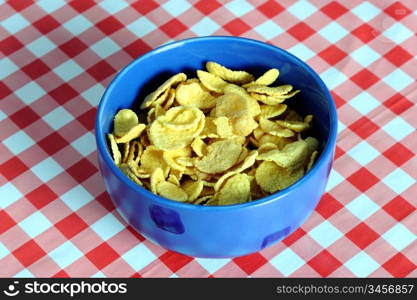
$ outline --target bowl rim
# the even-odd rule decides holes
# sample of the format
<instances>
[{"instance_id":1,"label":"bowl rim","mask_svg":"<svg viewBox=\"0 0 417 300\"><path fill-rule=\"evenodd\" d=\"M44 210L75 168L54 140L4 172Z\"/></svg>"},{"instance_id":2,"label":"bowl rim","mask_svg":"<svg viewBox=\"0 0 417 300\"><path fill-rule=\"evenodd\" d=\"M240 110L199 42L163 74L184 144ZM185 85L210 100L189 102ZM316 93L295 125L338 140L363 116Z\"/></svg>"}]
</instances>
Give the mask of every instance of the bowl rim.
<instances>
[{"instance_id":1,"label":"bowl rim","mask_svg":"<svg viewBox=\"0 0 417 300\"><path fill-rule=\"evenodd\" d=\"M250 208L265 205L272 201L276 201L284 197L300 186L312 176L327 160L333 153L336 142L338 121L336 106L328 88L318 74L308 65L299 58L285 50L281 48L261 41L243 37L225 36L207 36L203 37L196 37L184 39L164 44L154 49L135 59L118 72L108 85L104 93L101 98L96 114L95 127L95 134L97 149L102 158L116 177L124 183L140 194L149 198L156 203L172 207L184 209L216 211L221 210L221 211ZM104 112L103 107L115 85L132 67L156 53L169 50L189 43L209 41L218 41L221 40L228 40L240 43L246 43L261 47L267 48L295 61L307 71L317 82L325 96L329 106L330 122L329 137L321 153L313 167L300 179L295 183L284 189L259 199L248 202L237 204L213 206L197 205L168 199L155 194L145 188L138 185L128 178L115 164L107 147L106 134L99 124L99 120L103 118Z\"/></svg>"}]
</instances>

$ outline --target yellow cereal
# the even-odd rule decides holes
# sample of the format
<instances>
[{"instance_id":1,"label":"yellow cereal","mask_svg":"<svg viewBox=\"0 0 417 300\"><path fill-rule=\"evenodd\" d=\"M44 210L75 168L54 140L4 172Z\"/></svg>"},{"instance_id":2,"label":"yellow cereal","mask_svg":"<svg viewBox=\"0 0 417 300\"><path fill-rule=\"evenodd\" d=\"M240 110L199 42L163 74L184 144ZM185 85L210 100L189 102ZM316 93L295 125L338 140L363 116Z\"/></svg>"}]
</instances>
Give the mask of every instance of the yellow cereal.
<instances>
[{"instance_id":1,"label":"yellow cereal","mask_svg":"<svg viewBox=\"0 0 417 300\"><path fill-rule=\"evenodd\" d=\"M138 117L135 112L129 109L120 109L114 118L114 134L117 138L118 137L125 135L132 128L138 124Z\"/></svg>"},{"instance_id":2,"label":"yellow cereal","mask_svg":"<svg viewBox=\"0 0 417 300\"><path fill-rule=\"evenodd\" d=\"M248 92L253 93L264 95L280 97L280 96L285 95L292 91L293 87L292 85L285 85L274 87L270 87L263 85L253 85L247 88Z\"/></svg>"},{"instance_id":3,"label":"yellow cereal","mask_svg":"<svg viewBox=\"0 0 417 300\"><path fill-rule=\"evenodd\" d=\"M124 143L123 145L123 149L122 162L125 163L127 162L129 156L130 150L130 143L128 142L129 143Z\"/></svg>"},{"instance_id":4,"label":"yellow cereal","mask_svg":"<svg viewBox=\"0 0 417 300\"><path fill-rule=\"evenodd\" d=\"M279 116L284 113L287 108L287 105L285 104L278 104L274 105L261 105L260 108L260 117L262 117L268 119L273 118Z\"/></svg>"},{"instance_id":5,"label":"yellow cereal","mask_svg":"<svg viewBox=\"0 0 417 300\"><path fill-rule=\"evenodd\" d=\"M163 158L163 151L152 145L149 145L144 151L140 160L141 166L140 164L140 168L146 171L146 173L151 174L156 170L154 169L160 168L164 171L164 175L167 175L169 171L169 167Z\"/></svg>"},{"instance_id":6,"label":"yellow cereal","mask_svg":"<svg viewBox=\"0 0 417 300\"><path fill-rule=\"evenodd\" d=\"M137 184L141 186L143 186L143 185L139 178L136 177L130 169L128 165L124 163L123 163L119 165L119 169L131 180Z\"/></svg>"},{"instance_id":7,"label":"yellow cereal","mask_svg":"<svg viewBox=\"0 0 417 300\"><path fill-rule=\"evenodd\" d=\"M252 133L252 131L258 127L258 124L251 115L244 115L243 116L237 117L231 119L232 130L235 135L241 136L245 137Z\"/></svg>"},{"instance_id":8,"label":"yellow cereal","mask_svg":"<svg viewBox=\"0 0 417 300\"><path fill-rule=\"evenodd\" d=\"M156 99L172 87L176 86L179 83L186 80L187 78L186 74L182 73L181 73L174 75L167 80L160 86L159 86L157 90L145 97L144 101L142 103L140 108L142 109L146 108L150 106L154 103Z\"/></svg>"},{"instance_id":9,"label":"yellow cereal","mask_svg":"<svg viewBox=\"0 0 417 300\"><path fill-rule=\"evenodd\" d=\"M249 177L245 174L237 174L227 179L222 188L216 193L215 197L218 201L218 205L226 205L244 203L250 200L250 182Z\"/></svg>"},{"instance_id":10,"label":"yellow cereal","mask_svg":"<svg viewBox=\"0 0 417 300\"><path fill-rule=\"evenodd\" d=\"M260 128L265 132L271 135L282 137L291 137L295 135L293 131L287 128L285 128L277 124L277 123L264 118L260 118L259 123Z\"/></svg>"},{"instance_id":11,"label":"yellow cereal","mask_svg":"<svg viewBox=\"0 0 417 300\"><path fill-rule=\"evenodd\" d=\"M233 117L239 117L250 114L249 109L249 104L246 98L238 94L232 93L228 93L221 96L217 99L216 110L216 116L219 117L225 116L230 118Z\"/></svg>"},{"instance_id":12,"label":"yellow cereal","mask_svg":"<svg viewBox=\"0 0 417 300\"><path fill-rule=\"evenodd\" d=\"M254 79L253 75L245 71L234 71L227 68L215 62L207 62L206 65L206 69L211 73L215 75L216 75L224 80L234 83L240 84L244 84L253 81Z\"/></svg>"},{"instance_id":13,"label":"yellow cereal","mask_svg":"<svg viewBox=\"0 0 417 300\"><path fill-rule=\"evenodd\" d=\"M181 84L177 87L176 92L176 99L179 104L183 106L194 107L198 108L203 110L213 108L216 104L216 98L210 94L208 90L201 86L199 82L195 82L187 83L188 82Z\"/></svg>"},{"instance_id":14,"label":"yellow cereal","mask_svg":"<svg viewBox=\"0 0 417 300\"><path fill-rule=\"evenodd\" d=\"M206 150L207 146L204 142L200 137L196 137L192 143L191 142L191 147L194 152L198 157L202 157L206 154Z\"/></svg>"},{"instance_id":15,"label":"yellow cereal","mask_svg":"<svg viewBox=\"0 0 417 300\"><path fill-rule=\"evenodd\" d=\"M119 150L113 134L108 134L108 138L110 143L111 150L113 155L113 159L116 165L118 165L121 163L122 159L122 155Z\"/></svg>"},{"instance_id":16,"label":"yellow cereal","mask_svg":"<svg viewBox=\"0 0 417 300\"><path fill-rule=\"evenodd\" d=\"M144 130L145 130L146 126L145 124L138 124L133 127L126 133L122 136L115 139L116 143L120 144L121 143L128 143L132 140L138 138Z\"/></svg>"},{"instance_id":17,"label":"yellow cereal","mask_svg":"<svg viewBox=\"0 0 417 300\"><path fill-rule=\"evenodd\" d=\"M271 161L275 163L279 166L283 168L289 168L296 169L302 166L308 154L308 146L305 141L301 140L301 141L292 142L284 146L282 150L275 149L261 154L257 157L257 160Z\"/></svg>"},{"instance_id":18,"label":"yellow cereal","mask_svg":"<svg viewBox=\"0 0 417 300\"><path fill-rule=\"evenodd\" d=\"M251 86L258 85L262 85L267 86L275 82L279 75L279 70L274 68L271 69L267 71L261 76L254 81L247 84L243 85L244 88L247 88Z\"/></svg>"},{"instance_id":19,"label":"yellow cereal","mask_svg":"<svg viewBox=\"0 0 417 300\"><path fill-rule=\"evenodd\" d=\"M200 70L198 70L197 73L198 77L205 88L206 88L211 91L222 94L224 89L228 84L228 83L219 77L208 72Z\"/></svg>"},{"instance_id":20,"label":"yellow cereal","mask_svg":"<svg viewBox=\"0 0 417 300\"><path fill-rule=\"evenodd\" d=\"M300 92L291 85L270 86L276 81L280 71L274 67L255 79L249 72L241 70L231 70L215 62L208 61L205 70L196 70L197 78L189 78L183 73L173 75L143 100L139 112L123 108L114 115L113 133L108 134L109 144L114 162L129 179L156 194L171 200L206 206L239 204L261 198L292 185L312 168L319 154L320 142L312 136L305 137L305 132L312 127L313 114L303 117L283 102Z\"/></svg>"},{"instance_id":21,"label":"yellow cereal","mask_svg":"<svg viewBox=\"0 0 417 300\"><path fill-rule=\"evenodd\" d=\"M297 121L281 120L277 120L276 123L277 124L285 128L291 129L293 131L298 132L302 132L307 130L311 128L311 126L307 123Z\"/></svg>"},{"instance_id":22,"label":"yellow cereal","mask_svg":"<svg viewBox=\"0 0 417 300\"><path fill-rule=\"evenodd\" d=\"M309 171L312 167L313 166L315 161L318 156L318 151L314 151L311 155L308 163L306 169L306 171Z\"/></svg>"},{"instance_id":23,"label":"yellow cereal","mask_svg":"<svg viewBox=\"0 0 417 300\"><path fill-rule=\"evenodd\" d=\"M264 191L268 193L273 193L279 190L281 190L291 185L297 181L303 176L304 172L302 168L297 169L292 172L280 167L275 163L271 161L264 161L256 170L255 178L257 183L262 189Z\"/></svg>"},{"instance_id":24,"label":"yellow cereal","mask_svg":"<svg viewBox=\"0 0 417 300\"><path fill-rule=\"evenodd\" d=\"M160 168L155 168L150 177L150 181L151 191L154 193L158 192L157 191L156 187L159 182L161 182L165 181L165 177L162 169Z\"/></svg>"},{"instance_id":25,"label":"yellow cereal","mask_svg":"<svg viewBox=\"0 0 417 300\"><path fill-rule=\"evenodd\" d=\"M201 180L194 181L192 180L186 180L181 186L184 191L188 194L188 201L193 201L199 197L204 187L203 181Z\"/></svg>"},{"instance_id":26,"label":"yellow cereal","mask_svg":"<svg viewBox=\"0 0 417 300\"><path fill-rule=\"evenodd\" d=\"M180 187L170 182L164 181L160 182L156 185L157 194L168 199L175 200L175 201L184 202L188 200L188 194Z\"/></svg>"},{"instance_id":27,"label":"yellow cereal","mask_svg":"<svg viewBox=\"0 0 417 300\"><path fill-rule=\"evenodd\" d=\"M214 174L223 172L232 167L236 162L242 150L242 146L238 143L233 140L222 140L215 142L207 147L207 155L200 159L196 160L195 165L197 169L203 172L210 174Z\"/></svg>"},{"instance_id":28,"label":"yellow cereal","mask_svg":"<svg viewBox=\"0 0 417 300\"><path fill-rule=\"evenodd\" d=\"M222 116L223 117L218 117L213 120L214 124L216 125L217 131L217 135L221 138L229 138L233 136L234 135L232 126L230 123L229 118Z\"/></svg>"},{"instance_id":29,"label":"yellow cereal","mask_svg":"<svg viewBox=\"0 0 417 300\"><path fill-rule=\"evenodd\" d=\"M163 104L163 112L164 112L170 108L174 102L176 97L176 90L171 88L169 91L167 98ZM156 113L156 117L157 117L161 114Z\"/></svg>"}]
</instances>

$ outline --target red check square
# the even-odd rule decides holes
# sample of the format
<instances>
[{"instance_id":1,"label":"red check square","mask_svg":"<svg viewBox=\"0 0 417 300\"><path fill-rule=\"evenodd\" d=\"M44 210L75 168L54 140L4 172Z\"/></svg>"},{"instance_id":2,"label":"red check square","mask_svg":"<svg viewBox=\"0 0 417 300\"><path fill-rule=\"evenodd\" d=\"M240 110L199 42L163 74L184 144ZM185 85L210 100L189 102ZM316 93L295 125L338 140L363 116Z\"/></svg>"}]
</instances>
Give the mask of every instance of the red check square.
<instances>
[{"instance_id":1,"label":"red check square","mask_svg":"<svg viewBox=\"0 0 417 300\"><path fill-rule=\"evenodd\" d=\"M184 24L177 19L171 19L173 20L169 21L161 26L160 29L170 37L173 38L186 30L187 28Z\"/></svg>"},{"instance_id":2,"label":"red check square","mask_svg":"<svg viewBox=\"0 0 417 300\"><path fill-rule=\"evenodd\" d=\"M135 1L131 6L132 7L141 14L144 15L152 11L158 7L158 5L155 1L151 0L137 0L139 1Z\"/></svg>"},{"instance_id":3,"label":"red check square","mask_svg":"<svg viewBox=\"0 0 417 300\"><path fill-rule=\"evenodd\" d=\"M340 61L347 56L347 54L335 45L331 45L331 46L321 51L318 55L331 65L334 65Z\"/></svg>"},{"instance_id":4,"label":"red check square","mask_svg":"<svg viewBox=\"0 0 417 300\"><path fill-rule=\"evenodd\" d=\"M347 233L346 236L348 238L355 244L360 248L363 250L365 248L375 241L375 240L379 238L379 235L367 225L363 222L362 222Z\"/></svg>"},{"instance_id":5,"label":"red check square","mask_svg":"<svg viewBox=\"0 0 417 300\"><path fill-rule=\"evenodd\" d=\"M38 29L41 33L45 35L46 34L60 26L60 23L50 15L46 15L46 16L40 19L33 23L33 26Z\"/></svg>"},{"instance_id":6,"label":"red check square","mask_svg":"<svg viewBox=\"0 0 417 300\"><path fill-rule=\"evenodd\" d=\"M223 26L223 28L229 32L234 35L240 35L250 30L250 26L240 19L234 19Z\"/></svg>"},{"instance_id":7,"label":"red check square","mask_svg":"<svg viewBox=\"0 0 417 300\"><path fill-rule=\"evenodd\" d=\"M10 36L0 41L0 50L4 55L8 56L16 51L20 49L24 46L15 36Z\"/></svg>"},{"instance_id":8,"label":"red check square","mask_svg":"<svg viewBox=\"0 0 417 300\"><path fill-rule=\"evenodd\" d=\"M289 33L300 42L303 41L315 33L314 28L313 30L310 26L303 22L300 22L289 29L288 32Z\"/></svg>"},{"instance_id":9,"label":"red check square","mask_svg":"<svg viewBox=\"0 0 417 300\"><path fill-rule=\"evenodd\" d=\"M264 256L258 253L253 253L255 254L252 254L235 258L233 260L245 273L249 275L251 274L261 267L267 263L267 261Z\"/></svg>"},{"instance_id":10,"label":"red check square","mask_svg":"<svg viewBox=\"0 0 417 300\"><path fill-rule=\"evenodd\" d=\"M386 262L381 266L385 269L395 277L400 278L407 276L408 274L417 268L417 265L415 264L411 261L405 256L401 253L398 253L392 257Z\"/></svg>"},{"instance_id":11,"label":"red check square","mask_svg":"<svg viewBox=\"0 0 417 300\"><path fill-rule=\"evenodd\" d=\"M88 223L87 225L76 213L73 213L68 216L57 223L56 222L55 226L67 239L70 239L88 227Z\"/></svg>"},{"instance_id":12,"label":"red check square","mask_svg":"<svg viewBox=\"0 0 417 300\"><path fill-rule=\"evenodd\" d=\"M365 23L366 24L361 25L352 31L352 34L362 41L362 42L367 43L379 35L379 31L378 33L374 28L369 25Z\"/></svg>"},{"instance_id":13,"label":"red check square","mask_svg":"<svg viewBox=\"0 0 417 300\"><path fill-rule=\"evenodd\" d=\"M411 101L410 101L404 96L398 93L391 97L386 101L383 104L392 111L397 114L401 114L405 111L407 110L414 105Z\"/></svg>"},{"instance_id":14,"label":"red check square","mask_svg":"<svg viewBox=\"0 0 417 300\"><path fill-rule=\"evenodd\" d=\"M9 160L0 165L0 172L6 179L10 181L25 172L29 169L19 158L15 156Z\"/></svg>"},{"instance_id":15,"label":"red check square","mask_svg":"<svg viewBox=\"0 0 417 300\"><path fill-rule=\"evenodd\" d=\"M306 233L300 226L299 228L292 233L292 234L285 238L282 242L288 247L289 247L298 240L306 234Z\"/></svg>"},{"instance_id":16,"label":"red check square","mask_svg":"<svg viewBox=\"0 0 417 300\"><path fill-rule=\"evenodd\" d=\"M35 112L28 106L25 106L25 107L11 115L10 118L14 123L22 129L28 126L34 122L39 119L39 115Z\"/></svg>"},{"instance_id":17,"label":"red check square","mask_svg":"<svg viewBox=\"0 0 417 300\"><path fill-rule=\"evenodd\" d=\"M93 130L94 126L95 116L96 112L96 108L91 108L91 109L87 111L81 115L77 117L77 119L85 128L89 130Z\"/></svg>"},{"instance_id":18,"label":"red check square","mask_svg":"<svg viewBox=\"0 0 417 300\"><path fill-rule=\"evenodd\" d=\"M78 92L71 87L71 86L66 83L64 83L53 90L49 92L49 94L57 103L62 105L64 104L71 99L78 95Z\"/></svg>"},{"instance_id":19,"label":"red check square","mask_svg":"<svg viewBox=\"0 0 417 300\"><path fill-rule=\"evenodd\" d=\"M52 278L68 278L70 277L68 273L67 273L63 270L60 271L52 276Z\"/></svg>"},{"instance_id":20,"label":"red check square","mask_svg":"<svg viewBox=\"0 0 417 300\"><path fill-rule=\"evenodd\" d=\"M399 21L405 17L412 13L412 11L407 7L400 2L398 1L387 7L384 11L385 13L390 16L394 19L398 21Z\"/></svg>"},{"instance_id":21,"label":"red check square","mask_svg":"<svg viewBox=\"0 0 417 300\"><path fill-rule=\"evenodd\" d=\"M114 204L113 203L110 198L109 194L107 192L103 192L103 193L96 197L96 200L105 208L109 211L113 211L115 208Z\"/></svg>"},{"instance_id":22,"label":"red check square","mask_svg":"<svg viewBox=\"0 0 417 300\"><path fill-rule=\"evenodd\" d=\"M52 70L44 63L44 62L39 59L37 59L32 62L24 66L22 69L30 78L34 80L43 75L47 73Z\"/></svg>"},{"instance_id":23,"label":"red check square","mask_svg":"<svg viewBox=\"0 0 417 300\"><path fill-rule=\"evenodd\" d=\"M31 240L21 246L17 249L13 251L13 254L25 268L37 261L41 258L46 255L46 252L41 248L39 246L34 240Z\"/></svg>"},{"instance_id":24,"label":"red check square","mask_svg":"<svg viewBox=\"0 0 417 300\"><path fill-rule=\"evenodd\" d=\"M357 171L347 178L347 180L362 192L364 192L370 188L374 185L379 181L379 179L365 168L362 168Z\"/></svg>"},{"instance_id":25,"label":"red check square","mask_svg":"<svg viewBox=\"0 0 417 300\"><path fill-rule=\"evenodd\" d=\"M57 199L58 195L53 191L45 184L42 184L42 185L35 189L25 196L37 209L40 209L47 205L56 199Z\"/></svg>"},{"instance_id":26,"label":"red check square","mask_svg":"<svg viewBox=\"0 0 417 300\"><path fill-rule=\"evenodd\" d=\"M93 249L86 254L86 257L99 269L101 269L105 267L111 263L119 257L119 254L110 247L107 242L103 242L103 243Z\"/></svg>"},{"instance_id":27,"label":"red check square","mask_svg":"<svg viewBox=\"0 0 417 300\"><path fill-rule=\"evenodd\" d=\"M59 46L60 50L64 52L65 54L71 58L79 54L88 48L88 46L78 38L76 36L68 41Z\"/></svg>"},{"instance_id":28,"label":"red check square","mask_svg":"<svg viewBox=\"0 0 417 300\"><path fill-rule=\"evenodd\" d=\"M53 133L47 136L38 142L38 144L48 155L52 155L54 154L65 147L69 144L62 136L62 135L57 132L53 132Z\"/></svg>"},{"instance_id":29,"label":"red check square","mask_svg":"<svg viewBox=\"0 0 417 300\"><path fill-rule=\"evenodd\" d=\"M328 193L325 193L318 204L316 208L316 211L326 219L338 211L342 208L343 208L343 205L332 196Z\"/></svg>"},{"instance_id":30,"label":"red check square","mask_svg":"<svg viewBox=\"0 0 417 300\"><path fill-rule=\"evenodd\" d=\"M412 213L417 209L402 197L399 195L396 197L385 205L384 205L383 209L390 215L399 222Z\"/></svg>"},{"instance_id":31,"label":"red check square","mask_svg":"<svg viewBox=\"0 0 417 300\"><path fill-rule=\"evenodd\" d=\"M76 181L80 183L82 182L94 174L98 171L96 167L86 158L83 158L83 159L76 163L72 166L66 170Z\"/></svg>"},{"instance_id":32,"label":"red check square","mask_svg":"<svg viewBox=\"0 0 417 300\"><path fill-rule=\"evenodd\" d=\"M282 6L275 1L271 0L269 0L256 8L261 12L268 18L272 18L274 17L280 13L285 10Z\"/></svg>"},{"instance_id":33,"label":"red check square","mask_svg":"<svg viewBox=\"0 0 417 300\"><path fill-rule=\"evenodd\" d=\"M324 250L307 262L315 271L323 277L326 277L332 273L342 265L342 263L334 257L331 253L326 250Z\"/></svg>"},{"instance_id":34,"label":"red check square","mask_svg":"<svg viewBox=\"0 0 417 300\"><path fill-rule=\"evenodd\" d=\"M367 89L374 84L379 81L379 79L376 75L375 77L374 73L373 73L366 69L362 69L364 70L360 71L353 76L352 75L351 80L364 90Z\"/></svg>"},{"instance_id":35,"label":"red check square","mask_svg":"<svg viewBox=\"0 0 417 300\"><path fill-rule=\"evenodd\" d=\"M12 90L4 83L0 81L0 100L6 97L12 93Z\"/></svg>"},{"instance_id":36,"label":"red check square","mask_svg":"<svg viewBox=\"0 0 417 300\"><path fill-rule=\"evenodd\" d=\"M337 108L339 108L345 104L346 102L345 100L333 91L331 91L331 94Z\"/></svg>"},{"instance_id":37,"label":"red check square","mask_svg":"<svg viewBox=\"0 0 417 300\"><path fill-rule=\"evenodd\" d=\"M103 60L89 68L87 71L95 80L99 82L103 80L109 76L115 73L116 71L112 66L105 61Z\"/></svg>"},{"instance_id":38,"label":"red check square","mask_svg":"<svg viewBox=\"0 0 417 300\"><path fill-rule=\"evenodd\" d=\"M158 258L173 272L176 272L187 264L191 262L193 259L192 257L188 256L178 253L170 251L168 251Z\"/></svg>"},{"instance_id":39,"label":"red check square","mask_svg":"<svg viewBox=\"0 0 417 300\"><path fill-rule=\"evenodd\" d=\"M139 57L141 55L151 50L152 48L142 40L138 39L139 40L136 40L124 48L125 53L126 52L133 58Z\"/></svg>"},{"instance_id":40,"label":"red check square","mask_svg":"<svg viewBox=\"0 0 417 300\"><path fill-rule=\"evenodd\" d=\"M9 1L6 3L14 9L14 10L18 12L24 9L33 4L33 0L12 0L14 1Z\"/></svg>"},{"instance_id":41,"label":"red check square","mask_svg":"<svg viewBox=\"0 0 417 300\"><path fill-rule=\"evenodd\" d=\"M4 210L0 210L0 221L1 219L0 226L0 234L2 234L7 231L11 228L16 225L16 223Z\"/></svg>"},{"instance_id":42,"label":"red check square","mask_svg":"<svg viewBox=\"0 0 417 300\"><path fill-rule=\"evenodd\" d=\"M205 15L207 15L211 13L223 5L218 2L219 1L213 0L209 1L205 0L200 0L194 5L195 7L196 8Z\"/></svg>"},{"instance_id":43,"label":"red check square","mask_svg":"<svg viewBox=\"0 0 417 300\"><path fill-rule=\"evenodd\" d=\"M389 159L398 166L400 166L412 158L415 154L402 144L400 143L396 143L382 154Z\"/></svg>"},{"instance_id":44,"label":"red check square","mask_svg":"<svg viewBox=\"0 0 417 300\"><path fill-rule=\"evenodd\" d=\"M338 18L344 14L348 11L348 9L339 3L335 1L332 1L332 2L326 5L321 8L321 11L329 17L334 20Z\"/></svg>"},{"instance_id":45,"label":"red check square","mask_svg":"<svg viewBox=\"0 0 417 300\"><path fill-rule=\"evenodd\" d=\"M363 139L367 138L374 133L379 130L379 127L373 122L369 119L367 117L363 116L349 126L350 129Z\"/></svg>"},{"instance_id":46,"label":"red check square","mask_svg":"<svg viewBox=\"0 0 417 300\"><path fill-rule=\"evenodd\" d=\"M80 13L81 13L89 9L95 5L97 4L92 0L73 0L69 2L69 5L75 10Z\"/></svg>"},{"instance_id":47,"label":"red check square","mask_svg":"<svg viewBox=\"0 0 417 300\"><path fill-rule=\"evenodd\" d=\"M125 26L118 20L114 17L112 16L110 16L102 20L96 24L96 27L100 29L104 34L109 35L119 30Z\"/></svg>"},{"instance_id":48,"label":"red check square","mask_svg":"<svg viewBox=\"0 0 417 300\"><path fill-rule=\"evenodd\" d=\"M413 58L413 56L401 46L397 45L384 55L384 59L385 58L393 64L398 67L399 67L408 61Z\"/></svg>"}]
</instances>

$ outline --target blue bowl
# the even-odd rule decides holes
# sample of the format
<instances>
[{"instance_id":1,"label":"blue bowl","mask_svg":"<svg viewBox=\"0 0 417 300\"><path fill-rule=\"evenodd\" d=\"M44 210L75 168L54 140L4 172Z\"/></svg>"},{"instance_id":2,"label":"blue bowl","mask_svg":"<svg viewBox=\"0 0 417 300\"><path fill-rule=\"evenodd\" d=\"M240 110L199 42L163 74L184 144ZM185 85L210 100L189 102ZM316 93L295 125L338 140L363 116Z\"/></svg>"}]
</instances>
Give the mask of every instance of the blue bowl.
<instances>
[{"instance_id":1,"label":"blue bowl","mask_svg":"<svg viewBox=\"0 0 417 300\"><path fill-rule=\"evenodd\" d=\"M107 89L102 98L97 112L95 128L99 164L106 188L119 213L135 229L148 239L168 249L184 254L197 257L220 258L241 256L256 252L281 240L298 228L312 212L321 198L327 183L332 164L336 140L337 124L336 109L328 89L316 73L300 59L277 47L257 41L243 38L214 36L189 39L171 43L155 49L135 60L118 73ZM277 83L289 83L301 90L298 99L291 99L296 109L304 115L310 113L314 115L314 130L313 135L319 139L322 145L321 154L314 166L304 177L290 187L266 197L248 203L224 206L200 206L173 201L156 195L132 182L113 163L105 135L112 130L112 119L118 110L124 108L138 108L142 99L172 74L183 72L190 76L195 76L195 70L203 69L206 61L214 61L233 69L241 69L249 71L256 76L271 68L277 68L281 71Z\"/></svg>"}]
</instances>

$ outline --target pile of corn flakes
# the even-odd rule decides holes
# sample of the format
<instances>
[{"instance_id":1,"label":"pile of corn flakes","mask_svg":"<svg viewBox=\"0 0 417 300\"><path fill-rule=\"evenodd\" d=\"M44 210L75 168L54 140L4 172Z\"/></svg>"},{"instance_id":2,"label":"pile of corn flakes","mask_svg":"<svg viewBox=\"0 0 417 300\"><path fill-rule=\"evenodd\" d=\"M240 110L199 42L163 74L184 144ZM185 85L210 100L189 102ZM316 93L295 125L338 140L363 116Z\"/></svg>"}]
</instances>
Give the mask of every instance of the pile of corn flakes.
<instances>
[{"instance_id":1,"label":"pile of corn flakes","mask_svg":"<svg viewBox=\"0 0 417 300\"><path fill-rule=\"evenodd\" d=\"M206 71L197 70L197 78L188 79L185 73L177 74L168 79L156 90L145 98L141 105L141 111L137 114L129 109L122 109L114 116L114 130L108 136L114 161L123 173L134 182L156 194L169 199L199 205L226 205L242 203L255 200L290 186L302 177L313 165L318 155L319 142L316 138L309 136L304 137L312 125L313 115L303 117L283 103L301 91L288 84L276 86L271 86L279 77L279 69L270 69L258 78L245 71L234 71L214 62L207 62ZM140 119L147 120L140 124Z\"/></svg>"}]
</instances>

